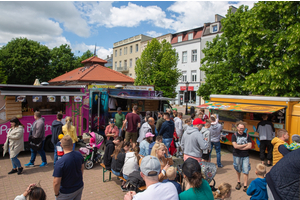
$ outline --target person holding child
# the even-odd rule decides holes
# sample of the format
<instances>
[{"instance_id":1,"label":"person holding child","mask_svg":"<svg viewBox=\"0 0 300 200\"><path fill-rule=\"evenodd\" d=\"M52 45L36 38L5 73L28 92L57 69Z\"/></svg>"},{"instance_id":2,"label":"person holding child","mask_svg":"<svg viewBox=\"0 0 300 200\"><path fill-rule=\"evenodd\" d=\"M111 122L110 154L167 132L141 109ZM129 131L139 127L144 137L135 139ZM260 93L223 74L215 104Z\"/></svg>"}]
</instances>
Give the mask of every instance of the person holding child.
<instances>
[{"instance_id":1,"label":"person holding child","mask_svg":"<svg viewBox=\"0 0 300 200\"><path fill-rule=\"evenodd\" d=\"M203 150L202 159L202 161L209 162L210 158L209 157L211 150L211 134L209 129L211 125L211 121L210 120L206 120L205 126L201 129L200 133L203 135L203 139L206 141L207 141L208 148Z\"/></svg>"},{"instance_id":2,"label":"person holding child","mask_svg":"<svg viewBox=\"0 0 300 200\"><path fill-rule=\"evenodd\" d=\"M300 148L300 136L296 134L295 133L292 137L292 141L293 141L290 145L287 143L284 144L284 145L288 150L292 151L297 149Z\"/></svg>"},{"instance_id":3,"label":"person holding child","mask_svg":"<svg viewBox=\"0 0 300 200\"><path fill-rule=\"evenodd\" d=\"M249 199L251 200L255 200L268 199L267 189L267 185L265 177L264 177L266 173L266 169L265 165L261 164L258 164L256 167L255 172L257 176L257 178L251 182L248 189L247 190L247 195L252 197Z\"/></svg>"},{"instance_id":4,"label":"person holding child","mask_svg":"<svg viewBox=\"0 0 300 200\"><path fill-rule=\"evenodd\" d=\"M286 147L285 145L289 138L289 135L287 130L283 129L278 129L277 132L277 137L274 137L271 142L273 146L273 165L274 165L281 159L290 152Z\"/></svg>"},{"instance_id":5,"label":"person holding child","mask_svg":"<svg viewBox=\"0 0 300 200\"><path fill-rule=\"evenodd\" d=\"M59 113L58 113L56 117L57 119L52 122L51 129L52 134L51 139L51 143L52 141L53 146L56 147L56 146L59 141L58 137L61 133L62 135L62 129L63 123L61 121L63 117L63 114ZM55 164L58 159L57 149L55 148L54 147L54 161L53 165L55 166Z\"/></svg>"},{"instance_id":6,"label":"person holding child","mask_svg":"<svg viewBox=\"0 0 300 200\"><path fill-rule=\"evenodd\" d=\"M58 141L59 140L56 145L55 147L57 154L57 160L61 158L64 154L63 148L62 148L60 140L65 136L62 134L61 133L58 137Z\"/></svg>"}]
</instances>

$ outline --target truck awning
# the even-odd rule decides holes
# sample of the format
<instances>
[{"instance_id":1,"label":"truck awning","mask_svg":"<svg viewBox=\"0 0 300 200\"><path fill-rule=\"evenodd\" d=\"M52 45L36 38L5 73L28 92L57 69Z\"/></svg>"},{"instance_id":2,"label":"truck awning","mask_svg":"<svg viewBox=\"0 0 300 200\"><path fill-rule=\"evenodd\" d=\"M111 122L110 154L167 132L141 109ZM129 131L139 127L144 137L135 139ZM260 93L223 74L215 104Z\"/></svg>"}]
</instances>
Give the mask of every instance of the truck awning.
<instances>
[{"instance_id":1,"label":"truck awning","mask_svg":"<svg viewBox=\"0 0 300 200\"><path fill-rule=\"evenodd\" d=\"M221 110L230 111L243 112L262 113L273 113L277 111L285 108L286 107L280 106L274 106L270 105L270 106L265 105L249 104L242 104L230 103L214 102L210 102L205 104L197 106L198 108L209 109Z\"/></svg>"},{"instance_id":2,"label":"truck awning","mask_svg":"<svg viewBox=\"0 0 300 200\"><path fill-rule=\"evenodd\" d=\"M116 98L128 99L141 100L173 100L175 99L164 97L160 97L144 96L135 96L119 95L113 95L109 94L109 96Z\"/></svg>"},{"instance_id":3,"label":"truck awning","mask_svg":"<svg viewBox=\"0 0 300 200\"><path fill-rule=\"evenodd\" d=\"M1 95L13 96L14 95L35 96L82 96L86 95L82 92L80 91L38 91L20 90L0 90L1 91Z\"/></svg>"}]
</instances>

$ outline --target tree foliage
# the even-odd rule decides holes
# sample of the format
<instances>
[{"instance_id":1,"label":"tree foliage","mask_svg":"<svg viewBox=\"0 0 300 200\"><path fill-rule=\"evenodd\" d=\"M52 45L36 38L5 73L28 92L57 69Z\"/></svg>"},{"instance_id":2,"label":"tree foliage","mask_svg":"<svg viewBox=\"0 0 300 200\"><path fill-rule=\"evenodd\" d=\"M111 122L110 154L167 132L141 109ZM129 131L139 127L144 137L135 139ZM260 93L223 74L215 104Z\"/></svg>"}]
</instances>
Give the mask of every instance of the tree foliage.
<instances>
[{"instance_id":1,"label":"tree foliage","mask_svg":"<svg viewBox=\"0 0 300 200\"><path fill-rule=\"evenodd\" d=\"M136 77L135 81L135 85L154 85L156 91L163 91L164 96L174 98L176 95L175 89L178 83L181 73L177 68L178 56L176 53L175 49L173 49L170 43L163 40L161 44L157 39L153 38L142 53L140 59L138 59L135 67Z\"/></svg>"},{"instance_id":2,"label":"tree foliage","mask_svg":"<svg viewBox=\"0 0 300 200\"><path fill-rule=\"evenodd\" d=\"M88 51L84 52L82 56L78 57L77 56L76 63L76 68L81 67L84 65L80 62L87 59L93 56L94 55L90 50L86 50Z\"/></svg>"},{"instance_id":3,"label":"tree foliage","mask_svg":"<svg viewBox=\"0 0 300 200\"><path fill-rule=\"evenodd\" d=\"M282 2L275 1L271 2L257 2L250 11L247 6L242 6L233 14L230 10L222 21L223 29L222 27L223 34L215 38L212 42L208 42L206 47L202 52L206 55L201 61L202 65L201 70L205 71L206 75L206 83L199 87L198 94L208 100L210 94L252 94L272 96L299 96L299 86L300 72L297 68L300 61L300 39L298 35L300 28L299 2Z\"/></svg>"}]
</instances>

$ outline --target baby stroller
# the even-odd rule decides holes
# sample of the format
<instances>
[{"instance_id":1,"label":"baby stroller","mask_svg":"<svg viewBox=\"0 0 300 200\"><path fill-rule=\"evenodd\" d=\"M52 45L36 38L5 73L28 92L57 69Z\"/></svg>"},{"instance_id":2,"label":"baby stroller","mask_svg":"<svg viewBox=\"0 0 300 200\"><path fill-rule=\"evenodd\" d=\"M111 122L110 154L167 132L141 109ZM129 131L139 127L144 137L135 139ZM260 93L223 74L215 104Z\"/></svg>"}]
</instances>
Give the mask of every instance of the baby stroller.
<instances>
[{"instance_id":1,"label":"baby stroller","mask_svg":"<svg viewBox=\"0 0 300 200\"><path fill-rule=\"evenodd\" d=\"M215 187L215 182L214 178L216 174L217 170L216 164L208 162L202 162L204 161L200 162L199 163L201 167L201 171L204 179L210 184L212 182L213 182L212 185L210 185L212 191L216 191L217 189ZM178 165L178 171L179 177L177 177L177 179L181 184L183 179L182 172L182 166L180 165ZM185 191L185 185L184 185L182 187Z\"/></svg>"},{"instance_id":2,"label":"baby stroller","mask_svg":"<svg viewBox=\"0 0 300 200\"><path fill-rule=\"evenodd\" d=\"M87 144L86 147L81 147L79 150L81 154L85 157L84 160L84 165L87 170L92 169L95 162L96 163L101 163L102 161L102 157L103 157L99 151L98 151L101 145L104 141L104 140L103 136L100 135L93 132L90 132L92 133L87 134L91 136L90 141L91 142Z\"/></svg>"}]
</instances>

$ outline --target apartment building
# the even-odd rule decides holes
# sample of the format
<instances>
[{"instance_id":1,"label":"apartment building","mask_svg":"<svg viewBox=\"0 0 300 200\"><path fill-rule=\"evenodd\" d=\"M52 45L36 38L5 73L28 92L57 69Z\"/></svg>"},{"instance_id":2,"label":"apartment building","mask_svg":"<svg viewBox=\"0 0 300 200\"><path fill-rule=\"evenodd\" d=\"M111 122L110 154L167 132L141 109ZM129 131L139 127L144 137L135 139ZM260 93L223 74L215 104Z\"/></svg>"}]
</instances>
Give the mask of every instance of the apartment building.
<instances>
[{"instance_id":1,"label":"apartment building","mask_svg":"<svg viewBox=\"0 0 300 200\"><path fill-rule=\"evenodd\" d=\"M177 95L175 104L182 105L185 98L189 97L189 105L200 105L200 97L196 93L200 85L200 79L202 78L200 75L200 55L201 47L200 49L201 42L201 38L203 31L204 26L192 29L174 34L173 33L171 42L172 46L176 51L179 57L179 60L177 66L181 71L182 75L176 88ZM188 91L186 94L186 82L189 82Z\"/></svg>"},{"instance_id":2,"label":"apartment building","mask_svg":"<svg viewBox=\"0 0 300 200\"><path fill-rule=\"evenodd\" d=\"M135 78L135 70L134 70L137 59L141 56L141 51L142 53L141 47L141 43L150 39L152 39L151 37L140 34L141 35L134 36L115 43L113 45L113 70L120 72L130 77Z\"/></svg>"},{"instance_id":3,"label":"apartment building","mask_svg":"<svg viewBox=\"0 0 300 200\"><path fill-rule=\"evenodd\" d=\"M161 43L164 39L165 40L170 43L171 43L172 35L173 34L169 33L158 37L155 38ZM153 38L150 39L142 42L141 43L141 52L145 51L143 50L147 47L148 41L149 43L151 42Z\"/></svg>"}]
</instances>

